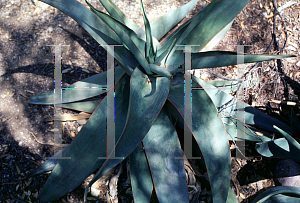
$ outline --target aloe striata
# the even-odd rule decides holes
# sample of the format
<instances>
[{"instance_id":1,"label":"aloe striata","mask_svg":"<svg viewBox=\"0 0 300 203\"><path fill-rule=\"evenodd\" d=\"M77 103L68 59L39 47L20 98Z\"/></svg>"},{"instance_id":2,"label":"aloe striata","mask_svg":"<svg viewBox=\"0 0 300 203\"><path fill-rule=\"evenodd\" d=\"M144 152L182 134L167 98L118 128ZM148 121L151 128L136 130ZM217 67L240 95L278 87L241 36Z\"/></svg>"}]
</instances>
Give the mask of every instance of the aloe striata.
<instances>
[{"instance_id":1,"label":"aloe striata","mask_svg":"<svg viewBox=\"0 0 300 203\"><path fill-rule=\"evenodd\" d=\"M237 53L225 51L207 51L223 37L230 27L236 15L245 7L249 0L214 0L200 12L195 15L175 30L168 33L196 4L198 0L193 0L179 8L161 17L151 24L148 20L141 0L140 0L145 26L143 30L128 19L111 0L100 0L109 15L98 10L86 1L91 10L74 0L40 0L67 14L75 20L101 45L123 45L114 47L114 54L107 46L103 46L109 53L113 54L118 64L115 68L115 89L86 91L81 93L77 91L62 91L62 107L93 113L86 124L68 148L64 149L63 155L72 159L50 159L29 175L35 175L52 170L51 174L40 193L38 199L44 202L56 199L66 194L75 188L86 178L97 169L99 169L95 176L86 189L85 199L90 186L105 173L123 160L114 157L129 157L131 182L134 200L139 203L149 202L153 189L160 202L188 202L188 190L184 168L183 159L175 159L184 156L175 127L183 128L190 133L193 143L193 154L203 158L199 160L207 170L212 191L213 202L237 202L236 198L229 186L230 176L230 155L229 140L243 139L233 135L236 129L235 125L226 125L230 119L235 124L243 122L235 114L235 109L240 100L229 107L223 108L233 97L217 88L213 82L206 82L188 73L184 55L191 55L192 62L189 66L193 69L210 68L237 64ZM245 121L246 125L245 138L254 141L268 141L272 139L266 135L258 136L253 132L253 126L273 130L273 124L288 132L291 128L243 103L245 109ZM116 144L113 152L107 154L106 143L106 112L108 101L107 96L100 100L90 101L83 100L105 93L115 92L115 136ZM73 84L69 87L98 86L106 86L107 71ZM192 116L187 122L184 107L185 84L199 89L192 91ZM245 63L287 58L294 56L268 55L243 55ZM36 104L48 105L53 104L53 91L31 97L31 103ZM190 49L181 45L194 45Z\"/></svg>"}]
</instances>

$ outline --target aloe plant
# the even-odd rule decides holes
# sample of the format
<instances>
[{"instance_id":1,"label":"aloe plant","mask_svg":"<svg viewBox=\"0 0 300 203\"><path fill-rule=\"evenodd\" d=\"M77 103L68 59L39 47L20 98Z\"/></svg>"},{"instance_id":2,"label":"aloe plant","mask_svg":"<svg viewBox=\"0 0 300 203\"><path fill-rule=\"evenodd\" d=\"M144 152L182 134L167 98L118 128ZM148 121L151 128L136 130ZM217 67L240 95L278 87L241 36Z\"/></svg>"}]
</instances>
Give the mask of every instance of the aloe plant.
<instances>
[{"instance_id":1,"label":"aloe plant","mask_svg":"<svg viewBox=\"0 0 300 203\"><path fill-rule=\"evenodd\" d=\"M256 143L256 151L263 156L270 157L283 158L288 159L292 159L299 162L300 160L299 156L300 152L300 146L299 142L300 142L299 138L294 138L285 131L275 125L272 127L278 131L279 131L283 138L280 138L272 140L260 142ZM294 137L299 136L300 128L300 124L298 121L292 109L291 114L291 126L292 134Z\"/></svg>"},{"instance_id":2,"label":"aloe plant","mask_svg":"<svg viewBox=\"0 0 300 203\"><path fill-rule=\"evenodd\" d=\"M191 133L193 144L193 153L202 158L197 160L207 169L212 191L213 202L232 202L237 200L229 186L230 176L230 153L228 140L244 138L232 134L236 129L235 125L227 125L229 121L237 124L245 121L237 119L235 112L238 101L229 107L223 108L235 98L213 85L189 74L186 70L185 55L189 50L180 45L199 45L192 47L191 54L192 61L191 68L196 69L210 68L237 64L237 53L225 51L208 51L225 35L237 14L245 7L249 0L232 1L228 0L214 0L205 8L172 32L168 33L196 4L198 0L193 0L185 5L159 18L151 24L147 18L143 4L140 0L145 26L144 31L128 19L111 0L100 0L109 15L98 10L86 1L91 10L74 0L40 0L57 8L74 19L101 45L123 45L114 47L114 54L107 46L103 46L109 53L113 54L118 63L115 69L115 88L103 90L96 89L78 93L78 91L62 91L62 107L93 113L86 124L68 148L63 149L63 155L72 159L50 159L29 175L35 175L52 170L51 174L38 197L40 201L50 201L58 198L73 190L87 177L97 169L98 171L86 189L85 199L90 186L105 173L123 160L112 157L129 157L130 163L130 172L133 195L136 202L149 202L153 189L160 202L188 202L188 190L184 170L183 160L175 158L184 156L177 134L175 126L183 128ZM245 104L245 109L246 139L257 141L267 141L272 139L268 135L256 136L254 126L273 131L273 124L287 131L291 131L288 126L264 114ZM108 153L106 149L106 120L107 96L100 100L88 101L83 100L105 93L109 94L115 90L115 136L116 144L113 152ZM69 87L98 86L106 85L107 71L73 84ZM193 90L191 107L193 111L191 122L187 122L184 112L184 96L185 84L190 85L198 90ZM245 63L287 58L293 56L265 55L243 55ZM54 104L53 91L31 97L31 103L45 105Z\"/></svg>"}]
</instances>

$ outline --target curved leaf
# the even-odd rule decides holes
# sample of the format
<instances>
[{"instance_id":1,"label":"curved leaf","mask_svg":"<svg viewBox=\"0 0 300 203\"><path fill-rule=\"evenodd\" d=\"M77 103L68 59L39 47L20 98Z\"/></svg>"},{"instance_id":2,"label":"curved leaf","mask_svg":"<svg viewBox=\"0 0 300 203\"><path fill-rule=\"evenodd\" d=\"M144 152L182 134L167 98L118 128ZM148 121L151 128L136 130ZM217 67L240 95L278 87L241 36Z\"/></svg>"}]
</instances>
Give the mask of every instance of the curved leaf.
<instances>
[{"instance_id":1,"label":"curved leaf","mask_svg":"<svg viewBox=\"0 0 300 203\"><path fill-rule=\"evenodd\" d=\"M27 177L31 177L34 176L39 175L52 170L59 161L59 159L55 159L55 158L59 158L61 155L62 153L63 155L67 148L67 147L62 150L61 150L57 153L50 158L52 159L49 159L36 169L28 174Z\"/></svg>"},{"instance_id":2,"label":"curved leaf","mask_svg":"<svg viewBox=\"0 0 300 203\"><path fill-rule=\"evenodd\" d=\"M162 37L173 27L182 19L191 11L193 7L197 4L198 0L193 0L188 3L162 16L155 21L151 24L152 30L152 35L157 39L161 40Z\"/></svg>"},{"instance_id":3,"label":"curved leaf","mask_svg":"<svg viewBox=\"0 0 300 203\"><path fill-rule=\"evenodd\" d=\"M200 54L194 54L194 58L192 53L192 69L197 69L210 68L226 66L233 65L237 65L237 56L239 55L225 55L209 57L201 57L197 58L197 55L202 55ZM244 55L244 63L252 63L256 62L265 61L276 59L281 59L293 57L296 57L296 55Z\"/></svg>"},{"instance_id":4,"label":"curved leaf","mask_svg":"<svg viewBox=\"0 0 300 203\"><path fill-rule=\"evenodd\" d=\"M230 174L230 153L227 135L224 126L216 108L206 92L203 90L194 90L192 94L193 95L192 110L192 126L188 126L192 131L196 139L204 157L211 185L213 198L213 202L226 202L229 188ZM183 74L179 73L173 78L168 99L171 102L176 106L182 117L184 114L184 81ZM192 85L194 87L200 86L194 78ZM206 108L202 108L204 104Z\"/></svg>"},{"instance_id":5,"label":"curved leaf","mask_svg":"<svg viewBox=\"0 0 300 203\"><path fill-rule=\"evenodd\" d=\"M294 148L289 144L287 140L283 138L279 138L274 140L260 143L256 143L256 144L255 148L257 152L263 156L270 157L274 157L283 158L292 159L296 161L300 161L299 156L299 150Z\"/></svg>"},{"instance_id":6,"label":"curved leaf","mask_svg":"<svg viewBox=\"0 0 300 203\"><path fill-rule=\"evenodd\" d=\"M138 145L144 138L150 129L162 108L165 102L169 92L170 80L165 77L161 77L155 78L149 77L145 74L137 67L134 71L131 77L130 82L130 98L128 114L126 121L126 125L123 132L116 145L115 151L111 153L105 162L86 188L85 197L87 193L88 188L107 171L115 166L120 163L123 159L111 159L114 153L116 157L127 157Z\"/></svg>"},{"instance_id":7,"label":"curved leaf","mask_svg":"<svg viewBox=\"0 0 300 203\"><path fill-rule=\"evenodd\" d=\"M230 187L229 189L226 203L238 203L238 201L234 193Z\"/></svg>"},{"instance_id":8,"label":"curved leaf","mask_svg":"<svg viewBox=\"0 0 300 203\"><path fill-rule=\"evenodd\" d=\"M184 166L183 159L183 155L177 135L176 130L163 109L158 116L150 130L143 140L144 145L146 154L149 164L157 196L159 202L189 202L188 197L188 191L187 186Z\"/></svg>"},{"instance_id":9,"label":"curved leaf","mask_svg":"<svg viewBox=\"0 0 300 203\"><path fill-rule=\"evenodd\" d=\"M193 77L205 90L212 100L218 109L219 112L223 115L229 116L235 118L237 118L236 112L239 111L244 111L244 120L240 121L246 123L250 125L254 125L260 128L274 132L273 124L274 125L281 127L280 128L289 133L291 131L289 126L266 114L261 112L250 106L246 104L245 103L235 99L234 97L227 94L221 91L217 88L198 78L194 77ZM244 106L244 108L240 109L236 109L237 103L239 103L238 106Z\"/></svg>"},{"instance_id":10,"label":"curved leaf","mask_svg":"<svg viewBox=\"0 0 300 203\"><path fill-rule=\"evenodd\" d=\"M102 72L102 73L95 75L75 83L71 85L67 88L62 90L62 103L67 103L81 100L93 97L104 93L107 92L106 87L106 83L107 72ZM30 103L35 104L40 104L45 105L54 104L54 92L46 92L48 93L44 93L32 96L30 99ZM115 80L117 83L119 79L123 76L124 72L124 70L119 66L115 66ZM107 71L114 71L113 69L111 69ZM89 89L84 89L87 88Z\"/></svg>"},{"instance_id":11,"label":"curved leaf","mask_svg":"<svg viewBox=\"0 0 300 203\"><path fill-rule=\"evenodd\" d=\"M71 157L71 159L61 159L55 167L39 195L39 201L50 201L62 196L71 191L76 187L87 177L100 166L105 160L97 158L106 156L106 120L107 98L106 96L99 105L86 124L79 133L63 155L65 157ZM115 129L116 135L120 135L124 128L125 124L125 119L122 118L127 115L129 98L129 75L124 75L117 84L115 88L116 98L116 103L115 110L116 114Z\"/></svg>"},{"instance_id":12,"label":"curved leaf","mask_svg":"<svg viewBox=\"0 0 300 203\"><path fill-rule=\"evenodd\" d=\"M60 10L71 17L81 25L100 45L107 44L121 44L120 38L95 15L89 10L84 6L75 0L41 0L41 1L50 5ZM114 55L119 62L123 68L126 67L126 73L130 75L130 69L127 64L131 64L135 59L131 53L127 51L125 47L116 47ZM102 47L107 50L106 46ZM131 66L134 67L136 66Z\"/></svg>"},{"instance_id":13,"label":"curved leaf","mask_svg":"<svg viewBox=\"0 0 300 203\"><path fill-rule=\"evenodd\" d=\"M274 125L273 127L280 132L287 141L292 145L299 150L300 150L300 144L293 138L287 133L285 132L281 129Z\"/></svg>"},{"instance_id":14,"label":"curved leaf","mask_svg":"<svg viewBox=\"0 0 300 203\"><path fill-rule=\"evenodd\" d=\"M267 202L268 199L272 197L276 197L277 195L281 195L292 197L297 197L299 203L300 193L300 189L299 187L287 186L276 186L278 187L274 187L262 193L255 198L252 203L263 203ZM286 200L290 200L287 198L285 198L282 196L279 198L283 198L284 201L281 202L290 202Z\"/></svg>"},{"instance_id":15,"label":"curved leaf","mask_svg":"<svg viewBox=\"0 0 300 203\"><path fill-rule=\"evenodd\" d=\"M150 64L153 64L155 59L155 51L153 45L151 30L150 24L146 15L145 10L143 5L142 0L140 0L140 2L142 9L143 16L144 20L146 36L145 56L147 60Z\"/></svg>"},{"instance_id":16,"label":"curved leaf","mask_svg":"<svg viewBox=\"0 0 300 203\"><path fill-rule=\"evenodd\" d=\"M192 69L197 69L212 68L233 65L237 65L237 58L238 56L236 52L222 51L207 51L209 52L205 52L191 53L192 59ZM243 55L244 59L244 63L250 63L270 60L275 59L285 59L283 58L297 57L294 55ZM172 71L179 66L183 65L184 67L184 53L180 51L175 51L168 59L167 64L167 68L170 72ZM183 71L182 70L182 69L178 69L177 72Z\"/></svg>"},{"instance_id":17,"label":"curved leaf","mask_svg":"<svg viewBox=\"0 0 300 203\"><path fill-rule=\"evenodd\" d=\"M273 196L272 196L267 199L263 200L264 201L260 201L258 202L269 203L299 203L300 201L300 197L294 197L293 194L284 195L280 194L278 194ZM293 196L288 196L291 195Z\"/></svg>"},{"instance_id":18,"label":"curved leaf","mask_svg":"<svg viewBox=\"0 0 300 203\"><path fill-rule=\"evenodd\" d=\"M65 108L72 109L77 111L81 111L85 112L90 113L94 112L97 107L101 102L104 99L95 99L97 100L86 101L82 101L70 103L62 104L62 107Z\"/></svg>"},{"instance_id":19,"label":"curved leaf","mask_svg":"<svg viewBox=\"0 0 300 203\"><path fill-rule=\"evenodd\" d=\"M88 5L97 16L115 32L122 41L123 44L127 46L141 66L142 66L147 73L147 74L151 75L151 73L149 65L145 57L144 51L145 49L145 42L137 36L137 34L132 30L125 25L104 13L96 9L86 0L86 2Z\"/></svg>"},{"instance_id":20,"label":"curved leaf","mask_svg":"<svg viewBox=\"0 0 300 203\"><path fill-rule=\"evenodd\" d=\"M228 135L228 139L231 140L237 140L244 141L242 140L252 141L256 141L261 142L268 141L272 140L272 136L264 132L253 128L254 127L249 126L238 120L234 119L231 117L222 117L222 120L226 129ZM241 125L242 123L244 127L245 125L244 129L240 129L240 132L244 132L242 133L237 133L237 127L239 126L243 126Z\"/></svg>"},{"instance_id":21,"label":"curved leaf","mask_svg":"<svg viewBox=\"0 0 300 203\"><path fill-rule=\"evenodd\" d=\"M121 22L134 31L139 37L145 41L146 41L146 38L145 31L138 26L129 19L126 16L111 0L100 0L101 3L105 8L110 15L117 20ZM160 46L160 44L157 39L153 37L154 46L155 48L159 48Z\"/></svg>"},{"instance_id":22,"label":"curved leaf","mask_svg":"<svg viewBox=\"0 0 300 203\"><path fill-rule=\"evenodd\" d=\"M151 175L148 163L142 142L141 142L135 150L130 155L130 173L131 183L133 195L135 202L144 203L149 203L150 201L153 188L153 184Z\"/></svg>"},{"instance_id":23,"label":"curved leaf","mask_svg":"<svg viewBox=\"0 0 300 203\"><path fill-rule=\"evenodd\" d=\"M189 24L185 25L187 26L181 26L181 28L175 31L169 36L168 36L166 40L164 40L165 43L163 44L162 42L162 48L158 50L157 56L158 54L158 56L155 62L157 64L159 64L162 60L162 65L169 65L171 62L173 66L174 65L176 65L176 63L174 64L169 59L170 56L173 56L173 54L176 50L176 45L178 42L180 37L185 31L188 28ZM174 61L174 56L173 59ZM167 63L168 62L170 63Z\"/></svg>"},{"instance_id":24,"label":"curved leaf","mask_svg":"<svg viewBox=\"0 0 300 203\"><path fill-rule=\"evenodd\" d=\"M221 41L226 34L230 28L233 22L233 19L231 22L220 31L219 32L218 34L214 36L215 37L211 39L208 44L207 43L205 47L199 51L209 51Z\"/></svg>"},{"instance_id":25,"label":"curved leaf","mask_svg":"<svg viewBox=\"0 0 300 203\"><path fill-rule=\"evenodd\" d=\"M264 156L271 157L276 157L281 158L292 159L296 161L300 161L299 152L300 154L300 144L293 138L285 132L283 131L279 128L275 126L273 127L278 130L285 138L281 138L266 142L258 143L257 142L255 147L258 153Z\"/></svg>"},{"instance_id":26,"label":"curved leaf","mask_svg":"<svg viewBox=\"0 0 300 203\"><path fill-rule=\"evenodd\" d=\"M158 75L166 77L170 79L172 78L172 74L168 71L162 67L160 66L158 66L154 64L150 64L150 70L154 73L158 74Z\"/></svg>"},{"instance_id":27,"label":"curved leaf","mask_svg":"<svg viewBox=\"0 0 300 203\"><path fill-rule=\"evenodd\" d=\"M209 5L205 7L202 11L194 16L186 33L182 37L183 39L181 44L199 45L192 48L193 51L199 51L203 49L207 44L209 44L212 39L227 26L231 23L231 22L247 4L250 0L241 0L237 1L225 0L213 0Z\"/></svg>"},{"instance_id":28,"label":"curved leaf","mask_svg":"<svg viewBox=\"0 0 300 203\"><path fill-rule=\"evenodd\" d=\"M240 81L218 81L214 80L212 81L205 81L208 83L216 87L224 92L228 94L236 92L240 83L242 82Z\"/></svg>"},{"instance_id":29,"label":"curved leaf","mask_svg":"<svg viewBox=\"0 0 300 203\"><path fill-rule=\"evenodd\" d=\"M101 3L105 8L110 15L117 20L121 22L125 25L131 29L141 37L145 35L144 30L142 29L134 23L129 19L126 16L111 0L100 0Z\"/></svg>"}]
</instances>

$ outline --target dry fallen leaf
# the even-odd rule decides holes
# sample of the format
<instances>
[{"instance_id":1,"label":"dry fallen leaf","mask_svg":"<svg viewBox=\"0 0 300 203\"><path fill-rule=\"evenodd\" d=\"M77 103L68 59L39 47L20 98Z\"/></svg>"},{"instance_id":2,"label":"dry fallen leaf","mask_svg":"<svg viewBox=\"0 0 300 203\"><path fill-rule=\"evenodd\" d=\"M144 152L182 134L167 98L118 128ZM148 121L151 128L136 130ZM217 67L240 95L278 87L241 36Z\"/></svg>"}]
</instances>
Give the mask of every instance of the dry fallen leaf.
<instances>
[{"instance_id":1,"label":"dry fallen leaf","mask_svg":"<svg viewBox=\"0 0 300 203\"><path fill-rule=\"evenodd\" d=\"M1 155L0 158L1 159L9 155L9 153L3 155Z\"/></svg>"}]
</instances>

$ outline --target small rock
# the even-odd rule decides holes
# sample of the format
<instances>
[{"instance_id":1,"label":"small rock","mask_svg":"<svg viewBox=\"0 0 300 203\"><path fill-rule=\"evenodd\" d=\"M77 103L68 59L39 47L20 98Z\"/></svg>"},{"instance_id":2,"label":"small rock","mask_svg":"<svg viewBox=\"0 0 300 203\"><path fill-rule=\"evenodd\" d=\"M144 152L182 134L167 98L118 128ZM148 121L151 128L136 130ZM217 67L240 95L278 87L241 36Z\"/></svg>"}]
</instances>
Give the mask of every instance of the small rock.
<instances>
[{"instance_id":1,"label":"small rock","mask_svg":"<svg viewBox=\"0 0 300 203\"><path fill-rule=\"evenodd\" d=\"M288 160L282 160L277 163L274 174L274 178L277 185L282 186L293 186L300 187L300 165L294 161L292 160L286 159Z\"/></svg>"}]
</instances>

